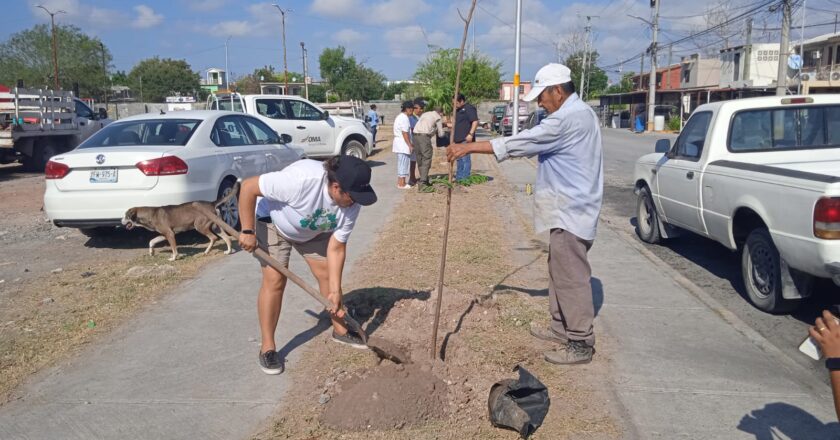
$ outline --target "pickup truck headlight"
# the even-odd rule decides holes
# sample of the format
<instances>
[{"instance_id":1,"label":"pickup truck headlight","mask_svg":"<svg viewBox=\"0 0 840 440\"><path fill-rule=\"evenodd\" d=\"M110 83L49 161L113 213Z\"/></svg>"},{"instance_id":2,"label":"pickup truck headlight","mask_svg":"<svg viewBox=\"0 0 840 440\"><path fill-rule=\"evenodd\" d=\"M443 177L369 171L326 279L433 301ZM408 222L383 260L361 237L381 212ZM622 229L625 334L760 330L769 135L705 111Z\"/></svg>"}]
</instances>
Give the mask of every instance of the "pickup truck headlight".
<instances>
[{"instance_id":1,"label":"pickup truck headlight","mask_svg":"<svg viewBox=\"0 0 840 440\"><path fill-rule=\"evenodd\" d=\"M840 239L840 198L822 198L817 201L814 208L813 225L815 237L825 239Z\"/></svg>"}]
</instances>

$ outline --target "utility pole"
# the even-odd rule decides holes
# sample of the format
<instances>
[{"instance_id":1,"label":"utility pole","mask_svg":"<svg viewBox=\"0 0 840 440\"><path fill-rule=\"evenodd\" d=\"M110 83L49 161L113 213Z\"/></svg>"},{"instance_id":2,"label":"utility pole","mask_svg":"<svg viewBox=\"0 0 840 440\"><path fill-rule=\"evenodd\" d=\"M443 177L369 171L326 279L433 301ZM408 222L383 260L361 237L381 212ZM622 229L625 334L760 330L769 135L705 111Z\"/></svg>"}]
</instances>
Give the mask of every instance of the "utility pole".
<instances>
[{"instance_id":1,"label":"utility pole","mask_svg":"<svg viewBox=\"0 0 840 440\"><path fill-rule=\"evenodd\" d=\"M293 10L288 8L286 9L281 8L278 4L273 4L274 8L275 6L281 14L282 35L283 53L284 77L284 94L289 94L288 85L288 76L287 61L286 48L285 25L285 17L286 13L293 12Z\"/></svg>"},{"instance_id":2,"label":"utility pole","mask_svg":"<svg viewBox=\"0 0 840 440\"><path fill-rule=\"evenodd\" d=\"M519 96L520 78L520 62L521 30L521 18L522 0L517 0L516 7L515 47L515 53L514 94L514 102L512 128L512 134L515 135L519 132L519 104L520 100Z\"/></svg>"},{"instance_id":3,"label":"utility pole","mask_svg":"<svg viewBox=\"0 0 840 440\"><path fill-rule=\"evenodd\" d=\"M308 89L309 81L307 59L307 51L304 42L299 42L302 50L303 72L304 77L305 95L306 100L309 98Z\"/></svg>"},{"instance_id":4,"label":"utility pole","mask_svg":"<svg viewBox=\"0 0 840 440\"><path fill-rule=\"evenodd\" d=\"M582 99L585 103L586 93L587 73L589 61L589 40L591 28L591 17L587 15L586 19L585 34L584 48L583 61L580 84L581 88L580 93L581 101Z\"/></svg>"},{"instance_id":5,"label":"utility pole","mask_svg":"<svg viewBox=\"0 0 840 440\"><path fill-rule=\"evenodd\" d=\"M228 92L231 106L230 111L234 111L234 105L233 92L230 85L230 75L228 63L228 43L232 36L229 36L225 42L225 82L226 88Z\"/></svg>"},{"instance_id":6,"label":"utility pole","mask_svg":"<svg viewBox=\"0 0 840 440\"><path fill-rule=\"evenodd\" d=\"M108 74L107 69L106 56L104 44L100 41L99 43L101 50L103 73L105 76L105 88L104 97L106 112L108 109L108 102L110 90L109 84L110 80L110 76Z\"/></svg>"},{"instance_id":7,"label":"utility pole","mask_svg":"<svg viewBox=\"0 0 840 440\"><path fill-rule=\"evenodd\" d=\"M51 21L52 47L53 54L54 76L54 86L56 91L61 89L59 81L59 68L57 56L57 41L55 23L54 16L58 14L66 14L66 12L62 10L59 10L55 12L52 12L45 7L41 5L37 5L37 7L42 9L50 15Z\"/></svg>"},{"instance_id":8,"label":"utility pole","mask_svg":"<svg viewBox=\"0 0 840 440\"><path fill-rule=\"evenodd\" d=\"M672 53L673 45L669 45L668 54L668 61L667 86L670 90L671 86L671 79Z\"/></svg>"},{"instance_id":9,"label":"utility pole","mask_svg":"<svg viewBox=\"0 0 840 440\"><path fill-rule=\"evenodd\" d=\"M802 81L801 79L802 69L804 66L804 32L805 24L807 9L807 0L803 0L802 15L801 25L800 32L800 56L802 60L799 66L799 81L797 81L797 94L801 94ZM781 57L780 60L781 63Z\"/></svg>"},{"instance_id":10,"label":"utility pole","mask_svg":"<svg viewBox=\"0 0 840 440\"><path fill-rule=\"evenodd\" d=\"M784 96L787 92L787 62L789 55L789 35L791 20L791 11L792 9L791 0L783 0L782 7L782 24L780 44L779 59L777 77L776 96Z\"/></svg>"},{"instance_id":11,"label":"utility pole","mask_svg":"<svg viewBox=\"0 0 840 440\"><path fill-rule=\"evenodd\" d=\"M745 60L743 72L743 77L746 79L750 78L750 71L752 47L751 48L752 41L753 19L749 18L747 21L746 37L745 52Z\"/></svg>"},{"instance_id":12,"label":"utility pole","mask_svg":"<svg viewBox=\"0 0 840 440\"><path fill-rule=\"evenodd\" d=\"M652 43L650 48L651 54L651 66L649 82L648 103L648 112L647 131L654 131L655 101L656 94L657 42L657 38L659 14L660 0L651 0L654 11L652 25Z\"/></svg>"}]
</instances>

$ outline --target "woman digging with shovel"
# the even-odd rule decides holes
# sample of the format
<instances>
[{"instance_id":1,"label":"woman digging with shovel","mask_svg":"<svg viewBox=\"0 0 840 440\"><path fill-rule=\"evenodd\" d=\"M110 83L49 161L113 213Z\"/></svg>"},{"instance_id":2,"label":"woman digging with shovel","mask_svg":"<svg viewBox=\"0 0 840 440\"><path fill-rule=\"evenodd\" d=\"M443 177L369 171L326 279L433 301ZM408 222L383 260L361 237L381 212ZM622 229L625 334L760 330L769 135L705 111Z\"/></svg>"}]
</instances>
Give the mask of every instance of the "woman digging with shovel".
<instances>
[{"instance_id":1,"label":"woman digging with shovel","mask_svg":"<svg viewBox=\"0 0 840 440\"><path fill-rule=\"evenodd\" d=\"M258 246L287 267L292 247L304 258L318 282L320 292L335 306L329 310L332 318L332 340L358 348L367 348L361 337L344 325L341 303L341 283L346 253L346 245L361 207L373 204L378 199L370 185L371 169L367 163L355 157L339 156L326 161L300 160L280 171L269 173L247 179L242 184L239 202L240 219L242 227L239 242L242 249L252 253ZM284 360L276 350L275 333L279 318L287 277L261 261L262 280L257 307L261 334L260 367L267 374L281 374L284 369Z\"/></svg>"}]
</instances>

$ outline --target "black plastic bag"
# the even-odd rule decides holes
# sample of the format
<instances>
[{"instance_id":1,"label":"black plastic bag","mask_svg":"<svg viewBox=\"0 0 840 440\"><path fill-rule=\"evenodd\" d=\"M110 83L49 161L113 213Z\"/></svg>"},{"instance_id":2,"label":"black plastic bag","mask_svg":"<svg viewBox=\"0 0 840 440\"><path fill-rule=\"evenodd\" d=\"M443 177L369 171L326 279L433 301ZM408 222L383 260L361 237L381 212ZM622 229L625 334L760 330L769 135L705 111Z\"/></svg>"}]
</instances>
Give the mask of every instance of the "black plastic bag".
<instances>
[{"instance_id":1,"label":"black plastic bag","mask_svg":"<svg viewBox=\"0 0 840 440\"><path fill-rule=\"evenodd\" d=\"M549 409L550 403L547 387L523 367L518 366L512 371L519 371L519 380L508 379L497 382L491 388L488 400L488 406L490 421L496 427L512 429L518 432L523 439L532 435L542 423Z\"/></svg>"}]
</instances>

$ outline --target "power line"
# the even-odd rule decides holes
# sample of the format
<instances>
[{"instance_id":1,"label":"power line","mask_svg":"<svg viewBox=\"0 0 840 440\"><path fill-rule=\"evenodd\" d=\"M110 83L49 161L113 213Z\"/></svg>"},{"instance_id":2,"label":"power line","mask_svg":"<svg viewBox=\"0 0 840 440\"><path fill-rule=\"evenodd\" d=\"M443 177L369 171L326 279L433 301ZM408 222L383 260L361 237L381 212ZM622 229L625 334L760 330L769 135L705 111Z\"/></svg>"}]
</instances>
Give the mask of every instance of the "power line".
<instances>
[{"instance_id":1,"label":"power line","mask_svg":"<svg viewBox=\"0 0 840 440\"><path fill-rule=\"evenodd\" d=\"M662 44L662 47L673 46L701 36L706 35L716 30L736 22L742 19L760 12L764 8L781 2L777 0L771 0L762 2L756 6L734 17L716 25L674 41L668 43ZM624 64L638 59L645 55L645 51L634 56L616 63L599 68L606 71Z\"/></svg>"},{"instance_id":2,"label":"power line","mask_svg":"<svg viewBox=\"0 0 840 440\"><path fill-rule=\"evenodd\" d=\"M477 7L498 21L511 29L516 29L513 25L505 21L485 8L481 4L477 4ZM552 45L555 43L545 41L537 38L523 31L521 34L525 36L530 38L536 42L542 44L548 44Z\"/></svg>"},{"instance_id":3,"label":"power line","mask_svg":"<svg viewBox=\"0 0 840 440\"><path fill-rule=\"evenodd\" d=\"M676 20L692 18L704 17L708 16L708 10L701 13L692 15L678 16L660 16L660 19ZM760 1L737 7L729 8L728 11L735 11L752 7L760 3Z\"/></svg>"}]
</instances>

